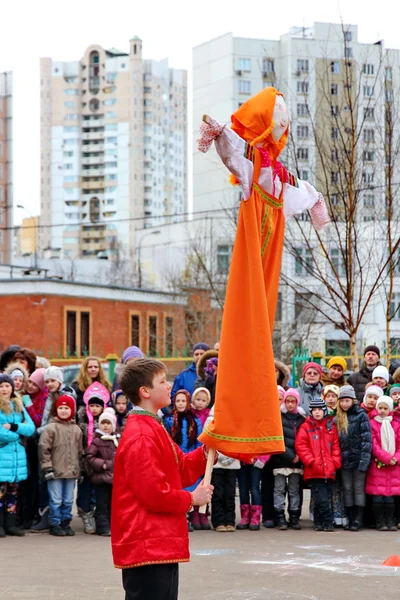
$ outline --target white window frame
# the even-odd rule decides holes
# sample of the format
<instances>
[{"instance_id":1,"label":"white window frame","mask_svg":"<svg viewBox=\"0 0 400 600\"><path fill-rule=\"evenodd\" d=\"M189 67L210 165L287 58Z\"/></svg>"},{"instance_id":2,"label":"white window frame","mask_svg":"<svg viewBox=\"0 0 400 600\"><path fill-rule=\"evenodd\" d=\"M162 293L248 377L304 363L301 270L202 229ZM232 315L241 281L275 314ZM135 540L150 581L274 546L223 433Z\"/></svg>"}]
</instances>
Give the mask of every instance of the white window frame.
<instances>
[{"instance_id":1,"label":"white window frame","mask_svg":"<svg viewBox=\"0 0 400 600\"><path fill-rule=\"evenodd\" d=\"M251 93L251 80L244 80L240 79L239 81L238 79L238 93L241 94L245 94L250 95Z\"/></svg>"}]
</instances>

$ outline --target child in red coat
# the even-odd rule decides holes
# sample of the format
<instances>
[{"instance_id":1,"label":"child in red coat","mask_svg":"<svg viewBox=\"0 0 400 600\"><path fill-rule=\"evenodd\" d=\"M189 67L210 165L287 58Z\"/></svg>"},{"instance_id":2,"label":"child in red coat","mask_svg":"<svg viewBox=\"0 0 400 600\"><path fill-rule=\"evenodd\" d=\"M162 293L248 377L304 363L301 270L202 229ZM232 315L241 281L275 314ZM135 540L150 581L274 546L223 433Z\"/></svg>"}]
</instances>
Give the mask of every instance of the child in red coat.
<instances>
[{"instance_id":1,"label":"child in red coat","mask_svg":"<svg viewBox=\"0 0 400 600\"><path fill-rule=\"evenodd\" d=\"M311 492L314 504L314 530L319 531L334 531L331 503L331 484L336 478L336 472L341 466L341 458L338 434L336 427L331 418L326 418L327 410L325 402L320 398L315 398L310 401L311 415L300 428L295 444L297 454L304 466L304 480L309 482L311 486Z\"/></svg>"},{"instance_id":2,"label":"child in red coat","mask_svg":"<svg viewBox=\"0 0 400 600\"><path fill-rule=\"evenodd\" d=\"M161 598L168 600L178 600L178 562L189 562L188 533L186 515L194 505L206 505L211 499L213 486L201 484L192 492L182 489L191 485L205 472L207 451L204 446L186 454L174 443L157 414L158 410L170 405L171 386L167 380L165 367L161 362L151 359L138 359L125 366L119 377L120 386L128 399L134 404L116 454L114 470L111 530L114 565L122 570L123 585L126 593L125 600L146 600Z\"/></svg>"}]
</instances>

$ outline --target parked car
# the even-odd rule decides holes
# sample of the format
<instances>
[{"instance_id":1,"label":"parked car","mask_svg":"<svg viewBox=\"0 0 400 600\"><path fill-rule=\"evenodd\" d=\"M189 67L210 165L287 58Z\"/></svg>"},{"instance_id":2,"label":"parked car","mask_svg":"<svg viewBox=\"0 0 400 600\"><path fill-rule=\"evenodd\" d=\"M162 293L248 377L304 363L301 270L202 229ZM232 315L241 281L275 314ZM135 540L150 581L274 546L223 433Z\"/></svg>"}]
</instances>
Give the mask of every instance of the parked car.
<instances>
[{"instance_id":1,"label":"parked car","mask_svg":"<svg viewBox=\"0 0 400 600\"><path fill-rule=\"evenodd\" d=\"M71 383L77 379L81 366L81 364L74 364L63 367L64 381L65 385L71 385ZM109 367L109 363L101 363L106 376L108 378Z\"/></svg>"}]
</instances>

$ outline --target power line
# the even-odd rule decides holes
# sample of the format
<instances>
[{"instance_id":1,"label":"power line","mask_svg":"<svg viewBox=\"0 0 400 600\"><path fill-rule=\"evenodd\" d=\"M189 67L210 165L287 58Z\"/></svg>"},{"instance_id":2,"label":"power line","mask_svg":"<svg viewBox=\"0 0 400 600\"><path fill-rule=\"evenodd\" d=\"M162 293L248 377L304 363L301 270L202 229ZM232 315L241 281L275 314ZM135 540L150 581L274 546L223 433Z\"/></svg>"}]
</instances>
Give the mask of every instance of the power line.
<instances>
[{"instance_id":1,"label":"power line","mask_svg":"<svg viewBox=\"0 0 400 600\"><path fill-rule=\"evenodd\" d=\"M149 218L152 219L158 219L193 216L214 214L216 213L229 211L232 209L226 208L222 208L218 209L214 209L205 211L197 211L194 213L187 212L183 213L177 213L161 215L156 215L149 217L140 217L124 218L107 221L102 221L88 222L80 221L76 223L71 223L53 224L45 225L43 224L23 226L23 225L6 227L0 227L0 231L14 230L23 228L24 230L31 229L49 229L57 227L71 227L105 225L110 225L116 223L140 221L144 221ZM165 225L170 225L175 223L162 223L159 225L153 225L159 227ZM190 222L190 218L182 221L176 222L186 223Z\"/></svg>"}]
</instances>

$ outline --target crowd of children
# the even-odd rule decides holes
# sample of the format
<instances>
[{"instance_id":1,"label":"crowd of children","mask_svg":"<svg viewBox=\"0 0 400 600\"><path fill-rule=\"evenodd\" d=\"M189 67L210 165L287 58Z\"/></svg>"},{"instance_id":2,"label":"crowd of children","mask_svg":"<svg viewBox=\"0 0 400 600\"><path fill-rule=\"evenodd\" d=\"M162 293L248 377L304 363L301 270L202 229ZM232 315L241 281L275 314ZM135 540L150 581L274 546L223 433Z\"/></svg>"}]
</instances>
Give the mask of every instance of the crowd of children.
<instances>
[{"instance_id":1,"label":"crowd of children","mask_svg":"<svg viewBox=\"0 0 400 600\"><path fill-rule=\"evenodd\" d=\"M352 531L359 531L365 522L381 531L395 531L400 523L400 369L390 372L379 361L379 349L369 345L362 368L345 380L346 361L341 357L332 357L324 371L318 363L306 363L298 389L290 386L290 372L278 361L276 367L285 449L282 454L259 457L250 465L220 454L211 475L214 493L206 514L194 506L187 516L188 531L213 529L218 532L233 532L237 529L259 530L262 522L267 527L300 529L304 489L311 489L310 512L316 531L332 531L336 525ZM118 386L118 371L112 386L107 380L98 358L85 358L77 380L70 386L64 385L63 369L42 362L35 368L32 351L13 346L0 355L0 537L11 535L23 536L26 529L36 533L47 531L58 537L75 535L71 525L75 488L77 484L77 507L85 533L109 536L115 455L133 405ZM201 343L194 346L193 363L175 379L188 387L180 388L175 384L170 406L161 408L160 415L165 428L185 455L201 446L199 436L213 416L219 351ZM124 364L144 357L139 348L131 347L124 352ZM240 499L240 520L236 524L235 505L237 485ZM186 490L192 493L199 481Z\"/></svg>"}]
</instances>

